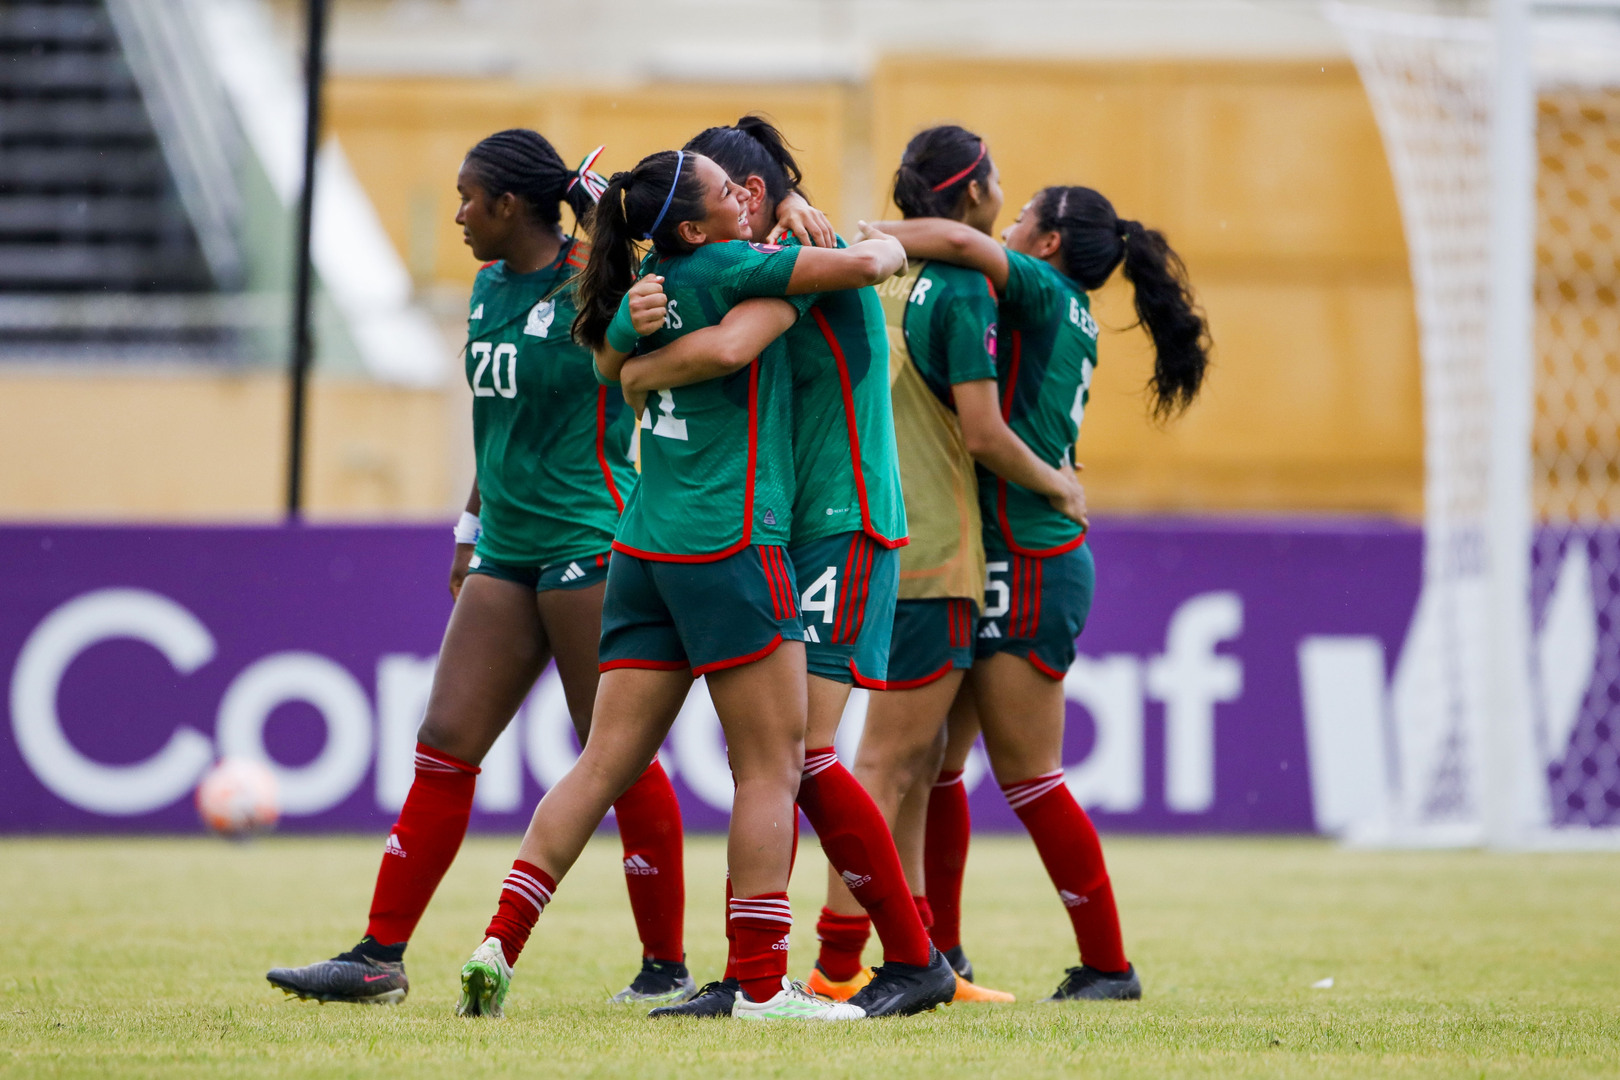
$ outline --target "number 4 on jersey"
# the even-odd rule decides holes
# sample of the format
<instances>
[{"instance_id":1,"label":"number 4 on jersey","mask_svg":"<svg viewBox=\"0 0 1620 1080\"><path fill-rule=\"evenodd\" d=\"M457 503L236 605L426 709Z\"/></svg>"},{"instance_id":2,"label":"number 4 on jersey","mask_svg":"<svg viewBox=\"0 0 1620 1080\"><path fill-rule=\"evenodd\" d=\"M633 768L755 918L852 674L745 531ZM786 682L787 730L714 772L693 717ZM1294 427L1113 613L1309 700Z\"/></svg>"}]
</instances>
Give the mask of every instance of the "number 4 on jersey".
<instances>
[{"instance_id":1,"label":"number 4 on jersey","mask_svg":"<svg viewBox=\"0 0 1620 1080\"><path fill-rule=\"evenodd\" d=\"M837 565L826 568L802 594L799 605L804 619L807 640L819 642L820 638L811 622L810 616L812 612L820 612L822 623L829 624L833 622L837 593Z\"/></svg>"}]
</instances>

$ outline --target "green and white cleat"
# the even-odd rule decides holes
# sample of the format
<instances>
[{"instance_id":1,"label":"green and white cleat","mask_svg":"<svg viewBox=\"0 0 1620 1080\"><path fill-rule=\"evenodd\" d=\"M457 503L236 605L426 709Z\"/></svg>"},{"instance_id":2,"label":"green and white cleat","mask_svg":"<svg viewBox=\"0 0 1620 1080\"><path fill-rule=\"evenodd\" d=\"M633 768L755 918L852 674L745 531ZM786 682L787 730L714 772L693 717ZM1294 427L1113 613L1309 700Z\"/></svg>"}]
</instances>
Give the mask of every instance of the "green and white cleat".
<instances>
[{"instance_id":1,"label":"green and white cleat","mask_svg":"<svg viewBox=\"0 0 1620 1080\"><path fill-rule=\"evenodd\" d=\"M734 1019L757 1021L795 1020L810 1021L844 1021L864 1019L866 1014L860 1007L843 1002L830 1002L819 998L809 992L804 985L783 977L782 990L766 1001L756 1003L740 992L736 996L731 1014Z\"/></svg>"},{"instance_id":2,"label":"green and white cleat","mask_svg":"<svg viewBox=\"0 0 1620 1080\"><path fill-rule=\"evenodd\" d=\"M486 1016L494 1018L502 1018L504 1000L508 992L513 972L505 960L500 941L489 936L475 951L461 972L462 992L456 1008L457 1016Z\"/></svg>"}]
</instances>

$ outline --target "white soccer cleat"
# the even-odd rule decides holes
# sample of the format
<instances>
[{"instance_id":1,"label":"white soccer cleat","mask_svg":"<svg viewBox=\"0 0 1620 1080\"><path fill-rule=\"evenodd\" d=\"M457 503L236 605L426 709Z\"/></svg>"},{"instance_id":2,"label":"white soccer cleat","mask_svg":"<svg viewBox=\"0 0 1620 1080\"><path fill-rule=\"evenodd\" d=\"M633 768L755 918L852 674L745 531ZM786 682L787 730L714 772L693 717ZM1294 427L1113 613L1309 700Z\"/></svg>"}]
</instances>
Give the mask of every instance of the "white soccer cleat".
<instances>
[{"instance_id":1,"label":"white soccer cleat","mask_svg":"<svg viewBox=\"0 0 1620 1080\"><path fill-rule=\"evenodd\" d=\"M765 1002L754 1002L744 993L737 993L731 1016L737 1019L759 1021L792 1020L821 1021L844 1021L864 1019L866 1014L861 1008L842 1002L825 1001L811 994L803 984L792 981L784 976L782 980L782 990Z\"/></svg>"},{"instance_id":2,"label":"white soccer cleat","mask_svg":"<svg viewBox=\"0 0 1620 1080\"><path fill-rule=\"evenodd\" d=\"M513 970L506 961L499 939L489 936L474 952L464 967L461 976L462 992L456 1008L457 1016L486 1016L494 1018L502 1018L504 1002L510 987Z\"/></svg>"}]
</instances>

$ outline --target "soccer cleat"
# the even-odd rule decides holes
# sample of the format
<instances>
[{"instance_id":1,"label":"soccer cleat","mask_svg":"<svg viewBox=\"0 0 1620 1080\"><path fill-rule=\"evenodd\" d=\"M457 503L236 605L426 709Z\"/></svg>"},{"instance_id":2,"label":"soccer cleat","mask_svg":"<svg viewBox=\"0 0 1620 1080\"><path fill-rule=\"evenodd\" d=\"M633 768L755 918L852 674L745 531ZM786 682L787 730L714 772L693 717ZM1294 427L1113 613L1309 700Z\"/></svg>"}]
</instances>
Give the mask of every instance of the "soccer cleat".
<instances>
[{"instance_id":1,"label":"soccer cleat","mask_svg":"<svg viewBox=\"0 0 1620 1080\"><path fill-rule=\"evenodd\" d=\"M893 962L882 964L873 972L870 982L849 999L849 1004L860 1007L867 1017L905 1016L931 1010L954 1000L958 979L948 960L936 949L931 949L930 962L926 967Z\"/></svg>"},{"instance_id":2,"label":"soccer cleat","mask_svg":"<svg viewBox=\"0 0 1620 1080\"><path fill-rule=\"evenodd\" d=\"M663 1006L680 1004L694 997L698 992L695 982L684 963L673 963L644 958L641 970L628 986L610 998L612 1003Z\"/></svg>"},{"instance_id":3,"label":"soccer cleat","mask_svg":"<svg viewBox=\"0 0 1620 1080\"><path fill-rule=\"evenodd\" d=\"M972 962L965 954L964 948L960 944L944 951L944 954L954 970L962 978L971 982L974 974Z\"/></svg>"},{"instance_id":4,"label":"soccer cleat","mask_svg":"<svg viewBox=\"0 0 1620 1080\"><path fill-rule=\"evenodd\" d=\"M846 1001L873 980L873 969L862 967L855 976L843 981L835 981L828 977L822 969L818 961L814 966L805 984L808 990L817 996L829 1001Z\"/></svg>"},{"instance_id":5,"label":"soccer cleat","mask_svg":"<svg viewBox=\"0 0 1620 1080\"><path fill-rule=\"evenodd\" d=\"M276 968L267 972L267 980L290 996L305 1000L367 1004L398 1004L405 999L409 986L402 960L385 962L366 955L356 948L335 957L299 968Z\"/></svg>"},{"instance_id":6,"label":"soccer cleat","mask_svg":"<svg viewBox=\"0 0 1620 1080\"><path fill-rule=\"evenodd\" d=\"M734 1003L740 992L740 983L735 978L708 982L693 996L683 1002L653 1009L648 1014L649 1018L678 1017L695 1017L699 1018L730 1017Z\"/></svg>"},{"instance_id":7,"label":"soccer cleat","mask_svg":"<svg viewBox=\"0 0 1620 1080\"><path fill-rule=\"evenodd\" d=\"M1004 1004L1016 1002L1016 997L1011 993L980 986L958 973L953 1003L988 1003Z\"/></svg>"},{"instance_id":8,"label":"soccer cleat","mask_svg":"<svg viewBox=\"0 0 1620 1080\"><path fill-rule=\"evenodd\" d=\"M781 990L765 1002L754 1002L743 992L736 993L731 1015L736 1019L754 1021L799 1020L824 1022L858 1020L865 1017L864 1011L851 1003L828 1002L814 996L800 983L796 983L783 976Z\"/></svg>"},{"instance_id":9,"label":"soccer cleat","mask_svg":"<svg viewBox=\"0 0 1620 1080\"><path fill-rule=\"evenodd\" d=\"M1108 973L1084 965L1067 969L1065 977L1053 994L1042 1000L1046 1002L1058 1002L1078 1000L1139 1000L1142 995L1142 986L1133 965L1128 966L1124 973Z\"/></svg>"},{"instance_id":10,"label":"soccer cleat","mask_svg":"<svg viewBox=\"0 0 1620 1080\"><path fill-rule=\"evenodd\" d=\"M485 1016L500 1019L503 1015L503 1004L509 989L513 971L506 961L499 939L489 936L475 951L461 972L462 992L456 1008L457 1016Z\"/></svg>"}]
</instances>

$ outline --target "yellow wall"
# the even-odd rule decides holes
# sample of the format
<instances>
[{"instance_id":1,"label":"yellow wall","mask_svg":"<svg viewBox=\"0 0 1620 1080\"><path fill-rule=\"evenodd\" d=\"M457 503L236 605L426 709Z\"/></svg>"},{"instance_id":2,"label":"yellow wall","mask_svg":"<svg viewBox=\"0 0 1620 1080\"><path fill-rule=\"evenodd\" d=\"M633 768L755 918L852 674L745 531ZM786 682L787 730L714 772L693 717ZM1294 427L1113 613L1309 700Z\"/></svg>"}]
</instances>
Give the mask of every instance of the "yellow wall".
<instances>
[{"instance_id":1,"label":"yellow wall","mask_svg":"<svg viewBox=\"0 0 1620 1080\"><path fill-rule=\"evenodd\" d=\"M811 193L845 231L860 217L887 213L887 185L906 139L925 125L951 119L985 134L1002 171L1008 221L1028 194L1044 183L1088 183L1110 196L1123 214L1163 230L1184 257L1211 321L1217 352L1205 396L1164 431L1149 423L1142 392L1151 357L1131 311L1128 287L1116 280L1098 294L1103 356L1078 454L1096 510L1370 511L1415 514L1421 509L1421 420L1415 319L1394 192L1367 100L1349 63L1019 62L917 57L882 62L868 85L656 86L620 89L556 89L501 80L339 78L331 84L329 122L419 285L454 314L476 269L455 223L454 174L467 148L506 125L543 130L570 160L606 142L602 171L626 167L643 155L755 109L773 115L799 150ZM284 406L277 378L51 376L12 376L0 385L0 460L39 465L0 472L0 516L271 517L279 504ZM317 391L311 501L317 514L439 514L456 502L465 455L465 387L433 393L329 382Z\"/></svg>"}]
</instances>

